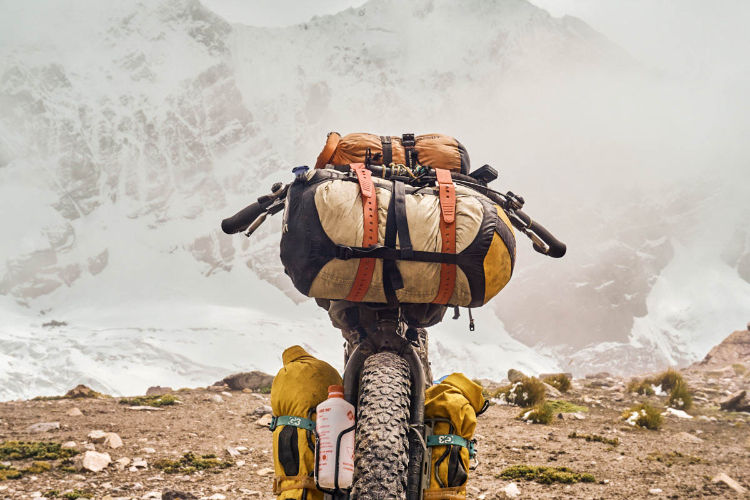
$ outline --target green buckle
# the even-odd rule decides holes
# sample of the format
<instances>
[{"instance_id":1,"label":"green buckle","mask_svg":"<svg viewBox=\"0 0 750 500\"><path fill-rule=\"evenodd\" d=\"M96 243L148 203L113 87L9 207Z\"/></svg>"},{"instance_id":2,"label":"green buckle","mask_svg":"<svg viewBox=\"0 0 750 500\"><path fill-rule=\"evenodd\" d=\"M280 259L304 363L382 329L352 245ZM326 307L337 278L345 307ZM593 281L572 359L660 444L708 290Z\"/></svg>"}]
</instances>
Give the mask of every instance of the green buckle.
<instances>
[{"instance_id":1,"label":"green buckle","mask_svg":"<svg viewBox=\"0 0 750 500\"><path fill-rule=\"evenodd\" d=\"M273 416L269 424L269 428L272 432L278 427L288 425L307 430L313 432L315 429L315 422L307 418L294 416Z\"/></svg>"},{"instance_id":2,"label":"green buckle","mask_svg":"<svg viewBox=\"0 0 750 500\"><path fill-rule=\"evenodd\" d=\"M428 447L457 445L466 448L469 452L470 458L474 458L477 452L476 447L476 439L468 440L460 436L451 434L446 434L444 435L433 435L427 436L427 441L426 443Z\"/></svg>"}]
</instances>

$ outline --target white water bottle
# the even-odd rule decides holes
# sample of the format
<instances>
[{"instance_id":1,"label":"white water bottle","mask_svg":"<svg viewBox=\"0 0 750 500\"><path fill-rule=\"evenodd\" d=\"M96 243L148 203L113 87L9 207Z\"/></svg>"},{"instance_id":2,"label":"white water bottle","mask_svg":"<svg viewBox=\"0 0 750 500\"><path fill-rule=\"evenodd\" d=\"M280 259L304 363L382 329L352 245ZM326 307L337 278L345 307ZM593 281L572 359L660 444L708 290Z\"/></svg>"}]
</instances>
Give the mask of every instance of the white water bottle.
<instances>
[{"instance_id":1,"label":"white water bottle","mask_svg":"<svg viewBox=\"0 0 750 500\"><path fill-rule=\"evenodd\" d=\"M329 393L328 399L319 404L316 409L316 428L318 436L318 474L317 479L320 486L324 488L335 488L336 448L338 436L345 430L355 425L355 408L344 399L343 386L333 385L328 388ZM341 436L338 458L338 488L349 488L353 482L354 440L354 429Z\"/></svg>"}]
</instances>

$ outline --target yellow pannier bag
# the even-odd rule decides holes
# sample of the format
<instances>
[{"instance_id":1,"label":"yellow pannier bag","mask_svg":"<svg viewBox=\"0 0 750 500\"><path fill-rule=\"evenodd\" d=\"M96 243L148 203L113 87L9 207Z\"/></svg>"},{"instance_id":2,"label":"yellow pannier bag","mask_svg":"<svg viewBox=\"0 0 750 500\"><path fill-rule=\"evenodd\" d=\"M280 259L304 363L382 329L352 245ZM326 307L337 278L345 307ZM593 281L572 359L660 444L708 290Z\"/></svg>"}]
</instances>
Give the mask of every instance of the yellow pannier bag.
<instances>
[{"instance_id":1,"label":"yellow pannier bag","mask_svg":"<svg viewBox=\"0 0 750 500\"><path fill-rule=\"evenodd\" d=\"M279 500L293 499L298 500L323 500L323 493L316 488L314 478L314 447L315 407L328 397L328 385L342 385L342 380L338 372L329 364L310 355L300 346L293 346L282 352L283 366L274 379L271 390L271 404L274 415L270 426L273 434L274 467L275 471L274 492Z\"/></svg>"},{"instance_id":2,"label":"yellow pannier bag","mask_svg":"<svg viewBox=\"0 0 750 500\"><path fill-rule=\"evenodd\" d=\"M432 426L432 435L427 436L427 444L431 454L431 468L428 488L424 492L424 500L446 500L465 499L470 460L475 455L475 442L472 438L477 424L477 415L482 413L486 408L486 404L481 387L460 373L454 373L426 390L425 401L425 423Z\"/></svg>"}]
</instances>

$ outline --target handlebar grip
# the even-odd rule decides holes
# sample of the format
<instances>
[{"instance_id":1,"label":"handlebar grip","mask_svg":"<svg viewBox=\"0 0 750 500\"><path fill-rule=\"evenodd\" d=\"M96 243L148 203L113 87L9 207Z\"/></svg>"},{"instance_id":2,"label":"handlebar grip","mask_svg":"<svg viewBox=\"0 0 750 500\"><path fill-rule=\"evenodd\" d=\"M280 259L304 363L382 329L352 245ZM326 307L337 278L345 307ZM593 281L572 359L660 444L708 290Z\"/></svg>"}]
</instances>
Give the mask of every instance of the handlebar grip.
<instances>
[{"instance_id":1,"label":"handlebar grip","mask_svg":"<svg viewBox=\"0 0 750 500\"><path fill-rule=\"evenodd\" d=\"M268 204L263 204L259 202L255 202L241 210L231 217L222 220L221 225L222 230L227 234L234 234L244 230L259 216L264 212Z\"/></svg>"},{"instance_id":2,"label":"handlebar grip","mask_svg":"<svg viewBox=\"0 0 750 500\"><path fill-rule=\"evenodd\" d=\"M567 249L565 244L557 239L545 228L540 224L530 219L530 224L528 228L536 234L547 244L549 248L545 255L555 258L560 258L564 256ZM535 245L534 244L535 250L540 251ZM518 209L516 213L521 212Z\"/></svg>"}]
</instances>

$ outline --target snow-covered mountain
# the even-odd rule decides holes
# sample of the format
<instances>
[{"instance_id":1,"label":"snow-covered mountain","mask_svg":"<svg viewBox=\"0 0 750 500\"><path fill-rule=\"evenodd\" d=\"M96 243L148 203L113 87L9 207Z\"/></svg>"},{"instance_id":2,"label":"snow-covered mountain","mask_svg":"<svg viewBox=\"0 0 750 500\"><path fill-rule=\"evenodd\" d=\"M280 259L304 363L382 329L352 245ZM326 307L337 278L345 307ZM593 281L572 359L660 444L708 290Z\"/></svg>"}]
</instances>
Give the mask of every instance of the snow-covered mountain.
<instances>
[{"instance_id":1,"label":"snow-covered mountain","mask_svg":"<svg viewBox=\"0 0 750 500\"><path fill-rule=\"evenodd\" d=\"M278 220L268 222L250 241L221 234L217 223L287 176L292 166L313 162L329 130L388 133L440 131L458 136L468 147L475 165L488 162L500 168L502 185L527 195L528 211L569 242L569 256L554 262L532 253L524 240L514 281L495 303L477 314L478 333L469 333L465 321L447 321L432 331L432 356L436 374L460 369L474 376L500 378L511 365L533 372L563 368L575 371L637 371L659 363L685 363L701 356L747 315L750 302L750 235L741 223L748 215L741 185L703 176L711 148L688 147L695 159L678 182L665 182L666 174L651 174L643 157L661 137L648 134L662 124L643 123L648 113L634 113L622 90L659 80L579 19L553 17L525 1L372 0L363 6L285 29L231 25L195 0L90 2L7 5L0 35L0 204L3 212L0 283L0 399L60 392L82 381L112 393L138 392L153 384L187 385L211 382L229 371L254 368L274 372L284 346L300 342L339 367L341 339L320 310L293 289L278 260ZM731 168L748 154L741 147L720 159ZM706 214L726 201L739 208L716 218ZM647 189L617 179L623 172L652 185ZM627 133L600 119L604 114L624 122ZM698 131L676 128L687 141ZM660 88L646 97L673 95Z\"/></svg>"}]
</instances>

